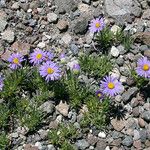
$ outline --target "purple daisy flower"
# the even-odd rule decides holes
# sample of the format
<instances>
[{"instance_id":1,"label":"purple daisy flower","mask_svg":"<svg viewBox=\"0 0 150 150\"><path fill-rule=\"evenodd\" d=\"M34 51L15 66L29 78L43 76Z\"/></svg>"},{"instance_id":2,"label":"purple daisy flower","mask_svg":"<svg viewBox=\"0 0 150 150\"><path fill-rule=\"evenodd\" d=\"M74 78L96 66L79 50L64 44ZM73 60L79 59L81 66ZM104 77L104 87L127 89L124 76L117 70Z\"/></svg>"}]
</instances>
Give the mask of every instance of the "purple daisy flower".
<instances>
[{"instance_id":1,"label":"purple daisy flower","mask_svg":"<svg viewBox=\"0 0 150 150\"><path fill-rule=\"evenodd\" d=\"M54 57L53 53L49 52L51 51L46 51L45 54L45 60L47 61L51 61Z\"/></svg>"},{"instance_id":2,"label":"purple daisy flower","mask_svg":"<svg viewBox=\"0 0 150 150\"><path fill-rule=\"evenodd\" d=\"M104 19L102 18L98 18L91 20L91 21L89 25L90 27L89 28L90 32L95 33L95 32L99 32L99 31L103 30L103 29L105 26Z\"/></svg>"},{"instance_id":3,"label":"purple daisy flower","mask_svg":"<svg viewBox=\"0 0 150 150\"><path fill-rule=\"evenodd\" d=\"M61 70L60 72L59 67L56 63L49 61L47 62L45 62L39 69L40 75L45 78L45 79L48 83L50 80L55 80L59 79L61 75L60 76Z\"/></svg>"},{"instance_id":4,"label":"purple daisy flower","mask_svg":"<svg viewBox=\"0 0 150 150\"><path fill-rule=\"evenodd\" d=\"M46 52L45 52L40 49L36 48L33 53L31 53L29 58L31 63L35 64L33 65L38 65L44 61L46 57Z\"/></svg>"},{"instance_id":5,"label":"purple daisy flower","mask_svg":"<svg viewBox=\"0 0 150 150\"><path fill-rule=\"evenodd\" d=\"M11 54L9 58L8 57L8 61L12 64L9 65L10 68L15 70L16 69L20 67L22 67L21 62L24 61L23 56L21 54L17 53L12 53L14 54Z\"/></svg>"},{"instance_id":6,"label":"purple daisy flower","mask_svg":"<svg viewBox=\"0 0 150 150\"><path fill-rule=\"evenodd\" d=\"M108 76L104 77L104 78L101 82L100 86L102 90L103 94L107 95L108 96L115 96L123 91L123 84L122 86L121 82L118 81L117 78L111 76Z\"/></svg>"},{"instance_id":7,"label":"purple daisy flower","mask_svg":"<svg viewBox=\"0 0 150 150\"><path fill-rule=\"evenodd\" d=\"M3 78L0 74L0 91L2 91L4 85L3 80Z\"/></svg>"},{"instance_id":8,"label":"purple daisy flower","mask_svg":"<svg viewBox=\"0 0 150 150\"><path fill-rule=\"evenodd\" d=\"M74 73L74 74L78 74L80 71L80 65L78 64L74 64L72 69Z\"/></svg>"},{"instance_id":9,"label":"purple daisy flower","mask_svg":"<svg viewBox=\"0 0 150 150\"><path fill-rule=\"evenodd\" d=\"M150 62L147 57L142 57L144 58L140 58L137 63L136 73L140 76L147 78L150 78Z\"/></svg>"},{"instance_id":10,"label":"purple daisy flower","mask_svg":"<svg viewBox=\"0 0 150 150\"><path fill-rule=\"evenodd\" d=\"M101 90L97 90L96 93L96 95L100 100L104 98L104 95Z\"/></svg>"}]
</instances>

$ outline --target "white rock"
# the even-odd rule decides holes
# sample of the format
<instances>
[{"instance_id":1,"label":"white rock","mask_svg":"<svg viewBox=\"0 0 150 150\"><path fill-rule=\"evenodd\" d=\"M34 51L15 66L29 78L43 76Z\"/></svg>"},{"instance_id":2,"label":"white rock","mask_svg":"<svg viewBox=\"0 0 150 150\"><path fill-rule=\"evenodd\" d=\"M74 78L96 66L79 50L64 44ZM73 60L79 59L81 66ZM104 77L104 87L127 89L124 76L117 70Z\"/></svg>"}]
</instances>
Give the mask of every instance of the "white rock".
<instances>
[{"instance_id":1,"label":"white rock","mask_svg":"<svg viewBox=\"0 0 150 150\"><path fill-rule=\"evenodd\" d=\"M115 34L119 31L121 31L121 28L119 26L115 25L113 25L111 29L111 31Z\"/></svg>"},{"instance_id":2,"label":"white rock","mask_svg":"<svg viewBox=\"0 0 150 150\"><path fill-rule=\"evenodd\" d=\"M63 117L61 116L63 115L58 115L56 119L57 122L60 123L61 123Z\"/></svg>"},{"instance_id":3,"label":"white rock","mask_svg":"<svg viewBox=\"0 0 150 150\"><path fill-rule=\"evenodd\" d=\"M42 144L40 142L36 142L35 145L36 146L37 146L39 150L43 149L42 148Z\"/></svg>"},{"instance_id":4,"label":"white rock","mask_svg":"<svg viewBox=\"0 0 150 150\"><path fill-rule=\"evenodd\" d=\"M16 132L14 133L13 134L12 132L11 137L16 138L18 137L18 133Z\"/></svg>"},{"instance_id":5,"label":"white rock","mask_svg":"<svg viewBox=\"0 0 150 150\"><path fill-rule=\"evenodd\" d=\"M106 134L103 132L99 132L98 137L102 138L106 138Z\"/></svg>"},{"instance_id":6,"label":"white rock","mask_svg":"<svg viewBox=\"0 0 150 150\"><path fill-rule=\"evenodd\" d=\"M65 44L69 45L71 41L72 37L67 33L62 37L62 40Z\"/></svg>"},{"instance_id":7,"label":"white rock","mask_svg":"<svg viewBox=\"0 0 150 150\"><path fill-rule=\"evenodd\" d=\"M121 75L120 80L122 83L126 83L127 79L127 77L123 76L122 77Z\"/></svg>"},{"instance_id":8,"label":"white rock","mask_svg":"<svg viewBox=\"0 0 150 150\"><path fill-rule=\"evenodd\" d=\"M19 2L15 2L11 7L11 8L16 10L19 9L20 5L19 7Z\"/></svg>"},{"instance_id":9,"label":"white rock","mask_svg":"<svg viewBox=\"0 0 150 150\"><path fill-rule=\"evenodd\" d=\"M32 12L32 9L28 9L27 12L30 13Z\"/></svg>"},{"instance_id":10,"label":"white rock","mask_svg":"<svg viewBox=\"0 0 150 150\"><path fill-rule=\"evenodd\" d=\"M110 150L110 147L108 146L104 149L106 150Z\"/></svg>"},{"instance_id":11,"label":"white rock","mask_svg":"<svg viewBox=\"0 0 150 150\"><path fill-rule=\"evenodd\" d=\"M53 13L49 13L48 12L47 17L48 22L53 23L57 21L58 19L58 18L57 14Z\"/></svg>"},{"instance_id":12,"label":"white rock","mask_svg":"<svg viewBox=\"0 0 150 150\"><path fill-rule=\"evenodd\" d=\"M118 57L119 55L119 50L114 46L113 45L110 52L113 57Z\"/></svg>"},{"instance_id":13,"label":"white rock","mask_svg":"<svg viewBox=\"0 0 150 150\"><path fill-rule=\"evenodd\" d=\"M43 42L39 42L41 43L38 43L37 47L42 48L40 49L45 48L46 44Z\"/></svg>"}]
</instances>

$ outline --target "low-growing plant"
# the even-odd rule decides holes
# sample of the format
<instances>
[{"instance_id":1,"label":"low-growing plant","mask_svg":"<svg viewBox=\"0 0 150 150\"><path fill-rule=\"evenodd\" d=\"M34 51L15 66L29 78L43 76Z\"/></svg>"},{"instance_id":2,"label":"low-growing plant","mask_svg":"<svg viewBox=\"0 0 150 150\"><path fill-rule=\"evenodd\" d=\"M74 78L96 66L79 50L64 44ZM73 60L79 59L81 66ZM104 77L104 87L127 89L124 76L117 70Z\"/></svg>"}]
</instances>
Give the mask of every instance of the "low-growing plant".
<instances>
[{"instance_id":1,"label":"low-growing plant","mask_svg":"<svg viewBox=\"0 0 150 150\"><path fill-rule=\"evenodd\" d=\"M78 77L71 72L72 71L67 71L66 75L63 80L64 84L65 84L66 90L68 93L69 100L72 107L75 108L79 108L81 106L88 94L88 91L85 84L81 85L83 84L80 84Z\"/></svg>"},{"instance_id":2,"label":"low-growing plant","mask_svg":"<svg viewBox=\"0 0 150 150\"><path fill-rule=\"evenodd\" d=\"M2 150L6 150L7 147L8 149L9 141L9 140L6 134L4 133L0 133L0 149Z\"/></svg>"},{"instance_id":3,"label":"low-growing plant","mask_svg":"<svg viewBox=\"0 0 150 150\"><path fill-rule=\"evenodd\" d=\"M51 130L48 135L49 141L56 146L60 147L61 150L70 150L70 149L74 150L74 148L71 143L73 142L75 138L77 138L79 132L77 130L73 125L69 124L70 125L60 124L62 125L58 125L60 126L56 129Z\"/></svg>"},{"instance_id":4,"label":"low-growing plant","mask_svg":"<svg viewBox=\"0 0 150 150\"><path fill-rule=\"evenodd\" d=\"M117 30L115 33L110 30L110 27L106 26L102 31L98 32L96 36L96 40L98 44L105 54L106 52L107 54L108 49L113 45L117 45L122 44L125 48L125 50L129 51L131 47L132 43L133 45L133 40L129 33L125 33L122 28Z\"/></svg>"},{"instance_id":5,"label":"low-growing plant","mask_svg":"<svg viewBox=\"0 0 150 150\"><path fill-rule=\"evenodd\" d=\"M108 116L109 108L110 105L109 104L110 102L108 98L106 98L102 101L100 101L94 96L89 96L86 103L88 110L89 111L84 114L84 118L82 119L80 123L81 123L81 126L95 126L97 128L101 129L106 126L108 122L107 123L109 115Z\"/></svg>"},{"instance_id":6,"label":"low-growing plant","mask_svg":"<svg viewBox=\"0 0 150 150\"><path fill-rule=\"evenodd\" d=\"M83 55L83 56L79 58L80 63L81 67L82 68L80 69L89 75L94 77L97 78L97 77L101 79L103 77L111 71L113 67L113 65L110 61L109 57L107 56L100 56L102 57L98 56L91 56Z\"/></svg>"}]
</instances>

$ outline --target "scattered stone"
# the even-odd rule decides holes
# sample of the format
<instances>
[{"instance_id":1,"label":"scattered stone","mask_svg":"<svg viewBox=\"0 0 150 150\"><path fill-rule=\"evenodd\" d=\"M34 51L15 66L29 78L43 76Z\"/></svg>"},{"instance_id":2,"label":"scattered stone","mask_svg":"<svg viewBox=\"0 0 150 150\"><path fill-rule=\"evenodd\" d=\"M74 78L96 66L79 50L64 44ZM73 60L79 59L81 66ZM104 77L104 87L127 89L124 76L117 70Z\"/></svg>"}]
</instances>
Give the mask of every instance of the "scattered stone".
<instances>
[{"instance_id":1,"label":"scattered stone","mask_svg":"<svg viewBox=\"0 0 150 150\"><path fill-rule=\"evenodd\" d=\"M51 121L49 125L49 128L52 129L57 129L57 128L59 124L60 123L56 120L52 121Z\"/></svg>"},{"instance_id":2,"label":"scattered stone","mask_svg":"<svg viewBox=\"0 0 150 150\"><path fill-rule=\"evenodd\" d=\"M113 119L112 118L111 123L113 127L116 131L120 131L125 127L125 123L124 120L121 120Z\"/></svg>"},{"instance_id":3,"label":"scattered stone","mask_svg":"<svg viewBox=\"0 0 150 150\"><path fill-rule=\"evenodd\" d=\"M97 143L96 145L96 149L99 150L105 150L105 149L107 146L106 140L102 139L100 139Z\"/></svg>"},{"instance_id":4,"label":"scattered stone","mask_svg":"<svg viewBox=\"0 0 150 150\"><path fill-rule=\"evenodd\" d=\"M6 29L7 21L4 20L0 20L0 32L4 31L5 27Z\"/></svg>"},{"instance_id":5,"label":"scattered stone","mask_svg":"<svg viewBox=\"0 0 150 150\"><path fill-rule=\"evenodd\" d=\"M150 111L145 111L142 115L142 117L145 121L150 122Z\"/></svg>"},{"instance_id":6,"label":"scattered stone","mask_svg":"<svg viewBox=\"0 0 150 150\"><path fill-rule=\"evenodd\" d=\"M41 48L41 49L45 48L46 44L43 42L39 42L41 43L38 43L37 47Z\"/></svg>"},{"instance_id":7,"label":"scattered stone","mask_svg":"<svg viewBox=\"0 0 150 150\"><path fill-rule=\"evenodd\" d=\"M139 109L140 108L136 107L134 109L133 107L132 113L133 111L133 116L136 117L138 117L140 113L139 114Z\"/></svg>"},{"instance_id":8,"label":"scattered stone","mask_svg":"<svg viewBox=\"0 0 150 150\"><path fill-rule=\"evenodd\" d=\"M133 35L133 37L134 41L139 42L143 42L145 44L150 46L150 32L139 32Z\"/></svg>"},{"instance_id":9,"label":"scattered stone","mask_svg":"<svg viewBox=\"0 0 150 150\"><path fill-rule=\"evenodd\" d=\"M47 19L49 23L56 23L58 19L58 18L57 14L53 13L48 13L47 15Z\"/></svg>"},{"instance_id":10,"label":"scattered stone","mask_svg":"<svg viewBox=\"0 0 150 150\"><path fill-rule=\"evenodd\" d=\"M121 28L119 26L115 25L114 24L111 28L111 30L115 35L116 33L121 31Z\"/></svg>"},{"instance_id":11,"label":"scattered stone","mask_svg":"<svg viewBox=\"0 0 150 150\"><path fill-rule=\"evenodd\" d=\"M56 110L59 112L64 116L68 116L69 105L67 105L66 101L64 104L61 100L60 103L56 106Z\"/></svg>"},{"instance_id":12,"label":"scattered stone","mask_svg":"<svg viewBox=\"0 0 150 150\"><path fill-rule=\"evenodd\" d=\"M98 137L102 138L106 138L106 134L103 132L99 132Z\"/></svg>"},{"instance_id":13,"label":"scattered stone","mask_svg":"<svg viewBox=\"0 0 150 150\"><path fill-rule=\"evenodd\" d=\"M12 43L13 42L15 38L15 34L14 33L11 29L9 29L5 30L2 34L1 32L2 38L2 39L7 41L8 43Z\"/></svg>"},{"instance_id":14,"label":"scattered stone","mask_svg":"<svg viewBox=\"0 0 150 150\"><path fill-rule=\"evenodd\" d=\"M145 50L144 52L144 56L149 57L150 59L150 50Z\"/></svg>"},{"instance_id":15,"label":"scattered stone","mask_svg":"<svg viewBox=\"0 0 150 150\"><path fill-rule=\"evenodd\" d=\"M55 108L52 102L50 101L48 101L44 103L38 108L41 110L47 114L45 115L49 114L52 114L54 112Z\"/></svg>"},{"instance_id":16,"label":"scattered stone","mask_svg":"<svg viewBox=\"0 0 150 150\"><path fill-rule=\"evenodd\" d=\"M138 88L136 87L132 87L134 88L129 88L128 91L124 92L122 96L123 101L126 103L132 99L132 97L133 97L137 94L138 90Z\"/></svg>"},{"instance_id":17,"label":"scattered stone","mask_svg":"<svg viewBox=\"0 0 150 150\"><path fill-rule=\"evenodd\" d=\"M55 0L55 4L58 8L58 12L61 13L66 13L64 12L70 13L71 11L75 11L77 8L77 3L75 1L71 0L64 0L66 1L59 0Z\"/></svg>"},{"instance_id":18,"label":"scattered stone","mask_svg":"<svg viewBox=\"0 0 150 150\"><path fill-rule=\"evenodd\" d=\"M143 20L144 19L150 20L150 9L146 9L148 10L145 10L142 16Z\"/></svg>"},{"instance_id":19,"label":"scattered stone","mask_svg":"<svg viewBox=\"0 0 150 150\"><path fill-rule=\"evenodd\" d=\"M39 150L37 146L33 146L29 144L26 144L24 148L24 150Z\"/></svg>"},{"instance_id":20,"label":"scattered stone","mask_svg":"<svg viewBox=\"0 0 150 150\"><path fill-rule=\"evenodd\" d=\"M62 38L62 40L65 44L69 45L71 42L72 38L67 32Z\"/></svg>"},{"instance_id":21,"label":"scattered stone","mask_svg":"<svg viewBox=\"0 0 150 150\"><path fill-rule=\"evenodd\" d=\"M138 130L134 130L134 135L133 140L135 140L135 141L140 139L140 134Z\"/></svg>"},{"instance_id":22,"label":"scattered stone","mask_svg":"<svg viewBox=\"0 0 150 150\"><path fill-rule=\"evenodd\" d=\"M114 46L113 45L110 52L113 57L118 57L119 55L119 50Z\"/></svg>"},{"instance_id":23,"label":"scattered stone","mask_svg":"<svg viewBox=\"0 0 150 150\"><path fill-rule=\"evenodd\" d=\"M14 53L15 51L23 55L24 57L24 55L28 55L30 52L30 47L31 49L30 44L26 43L23 43L19 41L14 42L11 46L11 49Z\"/></svg>"},{"instance_id":24,"label":"scattered stone","mask_svg":"<svg viewBox=\"0 0 150 150\"><path fill-rule=\"evenodd\" d=\"M75 44L71 44L70 47L71 50L74 55L77 55L79 51L77 46Z\"/></svg>"},{"instance_id":25,"label":"scattered stone","mask_svg":"<svg viewBox=\"0 0 150 150\"><path fill-rule=\"evenodd\" d=\"M88 143L91 145L95 145L97 143L98 139L97 137L92 135L93 134L88 134Z\"/></svg>"},{"instance_id":26,"label":"scattered stone","mask_svg":"<svg viewBox=\"0 0 150 150\"><path fill-rule=\"evenodd\" d=\"M36 148L37 146L39 150L42 150L42 144L40 142L36 142L35 144Z\"/></svg>"},{"instance_id":27,"label":"scattered stone","mask_svg":"<svg viewBox=\"0 0 150 150\"><path fill-rule=\"evenodd\" d=\"M19 136L17 132L13 133L11 135L12 138L17 138Z\"/></svg>"},{"instance_id":28,"label":"scattered stone","mask_svg":"<svg viewBox=\"0 0 150 150\"><path fill-rule=\"evenodd\" d=\"M83 3L88 4L90 5L91 1L92 0L82 0Z\"/></svg>"},{"instance_id":29,"label":"scattered stone","mask_svg":"<svg viewBox=\"0 0 150 150\"><path fill-rule=\"evenodd\" d=\"M133 142L133 146L138 150L142 149L141 145L141 141L139 140Z\"/></svg>"},{"instance_id":30,"label":"scattered stone","mask_svg":"<svg viewBox=\"0 0 150 150\"><path fill-rule=\"evenodd\" d=\"M48 150L56 150L54 146L51 144L47 146Z\"/></svg>"},{"instance_id":31,"label":"scattered stone","mask_svg":"<svg viewBox=\"0 0 150 150\"><path fill-rule=\"evenodd\" d=\"M139 131L140 135L141 142L146 142L147 136L147 131L144 129Z\"/></svg>"},{"instance_id":32,"label":"scattered stone","mask_svg":"<svg viewBox=\"0 0 150 150\"><path fill-rule=\"evenodd\" d=\"M89 143L84 139L80 140L78 140L75 144L79 149L84 150L88 147L89 147Z\"/></svg>"},{"instance_id":33,"label":"scattered stone","mask_svg":"<svg viewBox=\"0 0 150 150\"><path fill-rule=\"evenodd\" d=\"M19 9L20 5L19 6L19 2L16 2L10 7L15 10Z\"/></svg>"},{"instance_id":34,"label":"scattered stone","mask_svg":"<svg viewBox=\"0 0 150 150\"><path fill-rule=\"evenodd\" d=\"M88 22L86 18L82 18L78 20L75 24L74 28L74 32L77 34L84 34L86 32L88 24Z\"/></svg>"},{"instance_id":35,"label":"scattered stone","mask_svg":"<svg viewBox=\"0 0 150 150\"><path fill-rule=\"evenodd\" d=\"M140 127L143 128L145 127L145 121L141 118L139 118L138 121Z\"/></svg>"},{"instance_id":36,"label":"scattered stone","mask_svg":"<svg viewBox=\"0 0 150 150\"><path fill-rule=\"evenodd\" d=\"M133 140L131 136L127 136L123 139L122 144L129 147L130 146L133 144Z\"/></svg>"},{"instance_id":37,"label":"scattered stone","mask_svg":"<svg viewBox=\"0 0 150 150\"><path fill-rule=\"evenodd\" d=\"M64 20L59 20L56 26L57 26L57 27L60 31L64 31L67 30L68 26L68 22Z\"/></svg>"}]
</instances>

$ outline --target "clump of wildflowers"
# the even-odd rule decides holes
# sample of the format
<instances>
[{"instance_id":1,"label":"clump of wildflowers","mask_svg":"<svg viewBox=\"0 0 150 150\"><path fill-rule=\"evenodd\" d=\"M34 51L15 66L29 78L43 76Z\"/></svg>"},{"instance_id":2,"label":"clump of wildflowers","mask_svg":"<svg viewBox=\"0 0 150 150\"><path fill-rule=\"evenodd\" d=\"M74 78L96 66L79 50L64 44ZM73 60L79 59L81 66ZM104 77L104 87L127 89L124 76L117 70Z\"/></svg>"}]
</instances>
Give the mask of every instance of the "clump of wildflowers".
<instances>
[{"instance_id":1,"label":"clump of wildflowers","mask_svg":"<svg viewBox=\"0 0 150 150\"><path fill-rule=\"evenodd\" d=\"M98 18L91 20L91 21L89 25L90 27L89 28L90 32L95 33L95 32L99 32L99 31L103 30L104 26L105 28L104 18Z\"/></svg>"},{"instance_id":2,"label":"clump of wildflowers","mask_svg":"<svg viewBox=\"0 0 150 150\"><path fill-rule=\"evenodd\" d=\"M8 63L9 61L10 63L9 67L14 70L20 68L18 67L22 67L21 62L24 61L23 56L21 54L17 53L13 53L13 55L12 53L8 59Z\"/></svg>"},{"instance_id":3,"label":"clump of wildflowers","mask_svg":"<svg viewBox=\"0 0 150 150\"><path fill-rule=\"evenodd\" d=\"M45 52L40 49L36 48L33 53L31 53L29 58L31 63L35 64L33 65L38 65L43 62L46 58L46 52Z\"/></svg>"},{"instance_id":4,"label":"clump of wildflowers","mask_svg":"<svg viewBox=\"0 0 150 150\"><path fill-rule=\"evenodd\" d=\"M117 80L117 78L110 76L106 76L106 78L105 76L101 82L100 86L102 90L103 93L107 96L115 96L123 91L123 86L120 81Z\"/></svg>"},{"instance_id":5,"label":"clump of wildflowers","mask_svg":"<svg viewBox=\"0 0 150 150\"><path fill-rule=\"evenodd\" d=\"M56 63L49 61L47 62L45 62L39 69L40 75L45 78L45 79L48 83L50 80L56 80L60 78L61 74L60 75L61 72L58 65Z\"/></svg>"},{"instance_id":6,"label":"clump of wildflowers","mask_svg":"<svg viewBox=\"0 0 150 150\"><path fill-rule=\"evenodd\" d=\"M3 80L4 80L2 76L0 74L0 91L2 91L4 85Z\"/></svg>"},{"instance_id":7,"label":"clump of wildflowers","mask_svg":"<svg viewBox=\"0 0 150 150\"><path fill-rule=\"evenodd\" d=\"M140 76L147 78L150 78L150 62L147 57L142 57L144 58L140 58L137 63L136 73Z\"/></svg>"}]
</instances>

